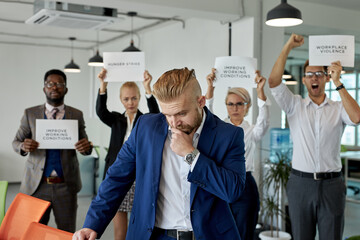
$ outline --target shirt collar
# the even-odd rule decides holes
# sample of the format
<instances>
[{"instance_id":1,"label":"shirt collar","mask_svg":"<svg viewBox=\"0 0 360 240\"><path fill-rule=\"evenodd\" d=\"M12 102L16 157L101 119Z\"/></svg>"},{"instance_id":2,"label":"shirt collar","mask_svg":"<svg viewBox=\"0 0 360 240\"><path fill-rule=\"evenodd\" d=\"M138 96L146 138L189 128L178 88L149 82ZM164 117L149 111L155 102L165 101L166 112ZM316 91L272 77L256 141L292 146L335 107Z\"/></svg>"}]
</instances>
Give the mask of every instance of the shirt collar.
<instances>
[{"instance_id":1,"label":"shirt collar","mask_svg":"<svg viewBox=\"0 0 360 240\"><path fill-rule=\"evenodd\" d=\"M51 112L55 107L49 104L46 102L45 105L47 111ZM56 107L59 111L65 110L64 109L65 105L63 104L61 105Z\"/></svg>"},{"instance_id":2,"label":"shirt collar","mask_svg":"<svg viewBox=\"0 0 360 240\"><path fill-rule=\"evenodd\" d=\"M200 125L196 131L194 135L194 138L196 135L196 137L200 136L201 133L206 119L206 111L205 113L204 109L202 109L203 116L202 117L202 121Z\"/></svg>"},{"instance_id":3,"label":"shirt collar","mask_svg":"<svg viewBox=\"0 0 360 240\"><path fill-rule=\"evenodd\" d=\"M305 101L305 105L307 106L311 103L313 103L315 105L320 107L329 103L329 99L325 93L325 97L323 102L319 105L317 105L317 104L313 102L313 100L308 96L304 99Z\"/></svg>"},{"instance_id":4,"label":"shirt collar","mask_svg":"<svg viewBox=\"0 0 360 240\"><path fill-rule=\"evenodd\" d=\"M125 110L124 115L125 117L129 117L126 111ZM134 119L135 119L137 115L137 111L134 115Z\"/></svg>"}]
</instances>

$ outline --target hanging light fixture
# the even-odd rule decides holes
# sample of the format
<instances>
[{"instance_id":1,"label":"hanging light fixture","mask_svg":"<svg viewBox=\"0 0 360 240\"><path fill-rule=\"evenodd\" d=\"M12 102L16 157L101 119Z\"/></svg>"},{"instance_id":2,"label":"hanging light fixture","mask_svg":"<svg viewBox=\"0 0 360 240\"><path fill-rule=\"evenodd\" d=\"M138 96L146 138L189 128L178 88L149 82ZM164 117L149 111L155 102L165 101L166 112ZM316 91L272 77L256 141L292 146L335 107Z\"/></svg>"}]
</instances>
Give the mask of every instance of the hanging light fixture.
<instances>
[{"instance_id":1,"label":"hanging light fixture","mask_svg":"<svg viewBox=\"0 0 360 240\"><path fill-rule=\"evenodd\" d=\"M137 15L137 12L128 12L127 15L131 17L131 37L130 46L124 49L123 52L139 52L142 50L140 50L134 46L133 35L133 17Z\"/></svg>"},{"instance_id":2,"label":"hanging light fixture","mask_svg":"<svg viewBox=\"0 0 360 240\"><path fill-rule=\"evenodd\" d=\"M267 13L267 18L265 23L270 26L279 27L284 27L295 26L300 24L303 22L302 18L301 13L298 9L288 4L287 5L287 0L281 0L281 4L278 5Z\"/></svg>"},{"instance_id":3,"label":"hanging light fixture","mask_svg":"<svg viewBox=\"0 0 360 240\"><path fill-rule=\"evenodd\" d=\"M297 83L296 78L295 80L292 76L290 79L285 79L285 84L288 85L296 85Z\"/></svg>"},{"instance_id":4,"label":"hanging light fixture","mask_svg":"<svg viewBox=\"0 0 360 240\"><path fill-rule=\"evenodd\" d=\"M291 79L292 77L292 75L286 70L284 70L284 72L282 76L283 77L281 78L286 80L287 79Z\"/></svg>"},{"instance_id":5,"label":"hanging light fixture","mask_svg":"<svg viewBox=\"0 0 360 240\"><path fill-rule=\"evenodd\" d=\"M74 37L69 37L69 39L71 42L71 62L65 66L64 71L64 72L68 72L77 73L81 72L80 67L74 62L73 57L73 41L77 39Z\"/></svg>"},{"instance_id":6,"label":"hanging light fixture","mask_svg":"<svg viewBox=\"0 0 360 240\"><path fill-rule=\"evenodd\" d=\"M99 31L97 31L97 47L96 54L92 57L89 59L88 65L91 66L100 67L104 66L103 59L101 55L99 53Z\"/></svg>"}]
</instances>

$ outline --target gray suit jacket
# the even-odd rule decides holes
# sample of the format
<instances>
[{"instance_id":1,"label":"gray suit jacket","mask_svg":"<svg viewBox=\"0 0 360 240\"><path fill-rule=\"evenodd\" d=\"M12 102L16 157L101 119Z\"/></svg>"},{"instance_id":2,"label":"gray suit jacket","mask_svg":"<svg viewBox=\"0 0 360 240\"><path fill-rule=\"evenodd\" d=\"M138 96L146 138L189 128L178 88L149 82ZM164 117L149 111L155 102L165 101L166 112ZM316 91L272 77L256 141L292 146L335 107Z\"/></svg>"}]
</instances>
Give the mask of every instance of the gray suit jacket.
<instances>
[{"instance_id":1,"label":"gray suit jacket","mask_svg":"<svg viewBox=\"0 0 360 240\"><path fill-rule=\"evenodd\" d=\"M31 138L35 140L36 132L36 119L44 119L45 109L45 104L26 109L22 118L20 127L16 134L12 144L15 151L16 152L23 156L28 155L24 172L20 188L20 192L30 195L34 193L41 182L45 165L46 155L46 149L38 149L28 154L21 150L21 145L25 138ZM70 149L61 150L61 160L65 183L67 184L69 191L75 194L82 188L80 176L79 163L76 154L76 150ZM83 116L81 111L65 105L65 119L74 119L78 120L79 132L79 140L83 138L87 138Z\"/></svg>"}]
</instances>

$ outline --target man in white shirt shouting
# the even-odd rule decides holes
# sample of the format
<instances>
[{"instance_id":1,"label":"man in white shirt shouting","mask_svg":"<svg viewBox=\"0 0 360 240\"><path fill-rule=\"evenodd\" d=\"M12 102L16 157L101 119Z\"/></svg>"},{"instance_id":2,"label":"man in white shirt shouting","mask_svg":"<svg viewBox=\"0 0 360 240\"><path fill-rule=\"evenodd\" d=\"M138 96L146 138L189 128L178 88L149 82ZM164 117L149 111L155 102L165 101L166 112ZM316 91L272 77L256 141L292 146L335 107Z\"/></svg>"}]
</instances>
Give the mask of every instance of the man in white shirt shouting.
<instances>
[{"instance_id":1,"label":"man in white shirt shouting","mask_svg":"<svg viewBox=\"0 0 360 240\"><path fill-rule=\"evenodd\" d=\"M309 66L308 61L304 64L304 76L302 80L308 91L308 96L304 99L297 95L293 95L289 89L282 82L282 76L288 55L291 50L302 45L305 41L301 35L292 34L282 50L273 68L269 78L269 84L272 93L279 106L286 112L294 147L292 162L292 170L287 187L287 192L289 204L289 210L293 236L294 240L301 240L314 239L316 234L316 225L318 225L319 236L320 240L342 239L344 223L344 215L346 188L341 173L340 147L342 134L346 125L358 125L360 121L360 108L356 101L352 98L340 80L340 75L342 68L340 61L334 62L329 67L317 66ZM341 101L332 101L325 95L325 84L330 81L330 76L341 98Z\"/></svg>"}]
</instances>

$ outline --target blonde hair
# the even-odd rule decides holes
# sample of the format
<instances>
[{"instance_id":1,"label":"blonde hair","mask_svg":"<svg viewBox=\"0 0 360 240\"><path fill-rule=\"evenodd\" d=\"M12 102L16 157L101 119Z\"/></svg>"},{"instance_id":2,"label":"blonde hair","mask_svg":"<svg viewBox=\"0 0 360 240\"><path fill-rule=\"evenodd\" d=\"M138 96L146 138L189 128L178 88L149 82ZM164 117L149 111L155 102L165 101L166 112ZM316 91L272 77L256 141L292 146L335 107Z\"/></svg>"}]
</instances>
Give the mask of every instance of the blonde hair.
<instances>
[{"instance_id":1,"label":"blonde hair","mask_svg":"<svg viewBox=\"0 0 360 240\"><path fill-rule=\"evenodd\" d=\"M126 88L132 88L136 90L140 98L141 94L140 96L140 92L139 88L135 82L128 81L128 82L123 83L123 84L120 88L120 97L121 99L121 94L123 89Z\"/></svg>"},{"instance_id":2,"label":"blonde hair","mask_svg":"<svg viewBox=\"0 0 360 240\"><path fill-rule=\"evenodd\" d=\"M250 95L248 91L244 88L238 87L240 88L230 88L227 93L225 100L225 104L227 103L228 97L230 94L234 94L240 97L247 103L246 108L246 112L245 116L246 116L248 111L250 108L252 104Z\"/></svg>"},{"instance_id":3,"label":"blonde hair","mask_svg":"<svg viewBox=\"0 0 360 240\"><path fill-rule=\"evenodd\" d=\"M165 72L156 82L153 87L153 94L159 101L164 102L168 102L173 100L177 98L184 93L187 88L191 86L192 95L197 98L197 97L201 96L201 88L196 78L194 70L190 70L186 67L181 69L175 69Z\"/></svg>"}]
</instances>

